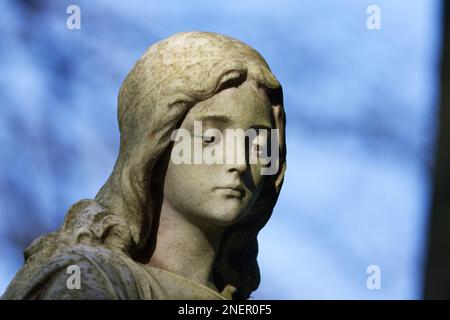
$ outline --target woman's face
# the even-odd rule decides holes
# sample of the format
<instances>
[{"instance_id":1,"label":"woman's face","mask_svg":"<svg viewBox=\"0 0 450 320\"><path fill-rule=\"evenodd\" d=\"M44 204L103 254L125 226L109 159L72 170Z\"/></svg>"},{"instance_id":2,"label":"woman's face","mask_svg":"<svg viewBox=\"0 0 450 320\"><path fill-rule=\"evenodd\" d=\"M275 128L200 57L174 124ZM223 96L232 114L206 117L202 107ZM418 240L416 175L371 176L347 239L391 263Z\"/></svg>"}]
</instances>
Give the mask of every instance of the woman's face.
<instances>
[{"instance_id":1,"label":"woman's face","mask_svg":"<svg viewBox=\"0 0 450 320\"><path fill-rule=\"evenodd\" d=\"M247 81L238 87L228 88L201 102L192 107L181 124L180 129L190 133L191 141L183 139L178 141L185 143L189 142L192 159L189 163L182 163L176 164L172 157L177 156L180 149L176 153L177 141L173 147L164 182L164 198L172 207L194 223L205 223L217 226L227 226L237 222L248 214L261 191L265 178L261 173L262 164L258 161L248 161L252 157L257 158L263 148L269 144L267 136L257 129L263 129L270 134L270 130L273 126L272 106L266 94L252 82ZM244 131L255 128L256 137L251 137L246 143L235 139L233 147L226 133L226 129L240 129ZM216 161L210 165L205 159L195 162L194 157L199 156L199 146L201 146L201 152L216 156ZM216 129L223 135L211 134L209 129ZM220 148L223 152L223 157L218 150L213 148ZM202 131L198 131L200 123ZM217 161L220 157L224 161Z\"/></svg>"}]
</instances>

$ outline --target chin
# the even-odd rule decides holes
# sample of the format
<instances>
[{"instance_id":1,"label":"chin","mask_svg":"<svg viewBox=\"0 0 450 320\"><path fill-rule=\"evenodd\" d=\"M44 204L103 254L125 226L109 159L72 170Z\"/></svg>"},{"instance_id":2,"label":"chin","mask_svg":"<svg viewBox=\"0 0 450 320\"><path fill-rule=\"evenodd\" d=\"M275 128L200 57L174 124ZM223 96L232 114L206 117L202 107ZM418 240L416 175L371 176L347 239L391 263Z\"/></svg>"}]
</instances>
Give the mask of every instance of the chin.
<instances>
[{"instance_id":1,"label":"chin","mask_svg":"<svg viewBox=\"0 0 450 320\"><path fill-rule=\"evenodd\" d=\"M218 208L215 208L210 216L211 220L216 224L222 226L229 226L234 224L241 220L242 216L242 204L240 203L238 204L218 204Z\"/></svg>"}]
</instances>

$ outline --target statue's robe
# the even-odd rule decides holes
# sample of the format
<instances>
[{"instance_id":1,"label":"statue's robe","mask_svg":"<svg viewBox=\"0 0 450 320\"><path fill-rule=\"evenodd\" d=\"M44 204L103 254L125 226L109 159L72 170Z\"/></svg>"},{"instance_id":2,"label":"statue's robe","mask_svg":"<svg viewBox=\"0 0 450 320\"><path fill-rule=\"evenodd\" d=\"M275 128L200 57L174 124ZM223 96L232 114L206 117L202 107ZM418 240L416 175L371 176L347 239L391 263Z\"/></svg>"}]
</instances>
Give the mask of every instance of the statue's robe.
<instances>
[{"instance_id":1,"label":"statue's robe","mask_svg":"<svg viewBox=\"0 0 450 320\"><path fill-rule=\"evenodd\" d=\"M133 260L125 254L114 252L103 246L91 246L78 244L56 251L48 261L27 263L17 274L6 290L2 299L140 299L158 299L199 299L203 300L220 299L226 299L226 297L212 289L171 272L141 264ZM67 268L72 265L78 266L80 271L80 289L72 288L75 283L71 277L76 273Z\"/></svg>"}]
</instances>

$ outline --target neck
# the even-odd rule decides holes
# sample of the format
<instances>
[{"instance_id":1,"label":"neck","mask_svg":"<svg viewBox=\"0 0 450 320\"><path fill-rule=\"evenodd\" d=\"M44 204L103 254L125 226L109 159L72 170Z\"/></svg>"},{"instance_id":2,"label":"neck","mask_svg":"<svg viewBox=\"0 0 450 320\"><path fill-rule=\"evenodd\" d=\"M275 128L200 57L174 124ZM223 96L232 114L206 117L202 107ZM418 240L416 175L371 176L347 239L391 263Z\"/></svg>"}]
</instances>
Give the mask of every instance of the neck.
<instances>
[{"instance_id":1,"label":"neck","mask_svg":"<svg viewBox=\"0 0 450 320\"><path fill-rule=\"evenodd\" d=\"M223 229L219 229L214 227L199 226L189 220L176 210L164 199L162 205L156 247L151 259L148 265L169 271L183 276L196 282L217 290L212 281L212 275L214 263L223 233Z\"/></svg>"}]
</instances>

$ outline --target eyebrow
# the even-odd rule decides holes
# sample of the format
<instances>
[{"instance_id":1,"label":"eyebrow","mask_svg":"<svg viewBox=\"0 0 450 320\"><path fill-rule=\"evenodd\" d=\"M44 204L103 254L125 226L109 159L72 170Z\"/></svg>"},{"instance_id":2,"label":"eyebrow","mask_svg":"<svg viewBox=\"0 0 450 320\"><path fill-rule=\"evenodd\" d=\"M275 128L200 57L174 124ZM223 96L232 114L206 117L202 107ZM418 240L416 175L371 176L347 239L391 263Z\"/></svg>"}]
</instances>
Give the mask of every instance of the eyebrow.
<instances>
[{"instance_id":1,"label":"eyebrow","mask_svg":"<svg viewBox=\"0 0 450 320\"><path fill-rule=\"evenodd\" d=\"M232 122L232 121L228 116L222 115L206 115L201 117L197 120L199 120L203 122L212 122L217 125L221 128L225 128L229 126ZM251 126L250 128L258 130L261 129L266 129L270 130L272 128L271 127L264 124L258 124Z\"/></svg>"},{"instance_id":2,"label":"eyebrow","mask_svg":"<svg viewBox=\"0 0 450 320\"><path fill-rule=\"evenodd\" d=\"M268 126L264 125L255 125L249 128L253 129L258 130L262 129L269 130L269 133L272 128Z\"/></svg>"},{"instance_id":3,"label":"eyebrow","mask_svg":"<svg viewBox=\"0 0 450 320\"><path fill-rule=\"evenodd\" d=\"M200 121L210 122L214 122L218 124L225 125L227 125L231 123L232 122L230 118L228 116L222 115L207 115L200 117Z\"/></svg>"}]
</instances>

